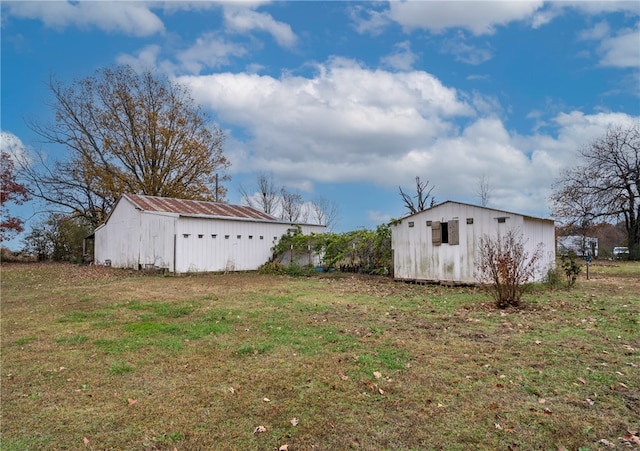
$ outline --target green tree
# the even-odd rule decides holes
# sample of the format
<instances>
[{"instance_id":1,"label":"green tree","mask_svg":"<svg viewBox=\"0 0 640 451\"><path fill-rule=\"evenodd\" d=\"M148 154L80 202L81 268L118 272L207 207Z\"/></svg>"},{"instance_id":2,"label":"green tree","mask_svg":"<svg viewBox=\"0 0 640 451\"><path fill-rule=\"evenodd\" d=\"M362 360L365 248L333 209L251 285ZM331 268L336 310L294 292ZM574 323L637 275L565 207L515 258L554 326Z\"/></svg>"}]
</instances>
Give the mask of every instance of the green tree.
<instances>
[{"instance_id":1,"label":"green tree","mask_svg":"<svg viewBox=\"0 0 640 451\"><path fill-rule=\"evenodd\" d=\"M75 262L80 263L84 261L84 252L83 240L90 234L91 224L83 217L52 213L46 218L33 226L23 240L25 252L36 255L40 261L46 260Z\"/></svg>"},{"instance_id":2,"label":"green tree","mask_svg":"<svg viewBox=\"0 0 640 451\"><path fill-rule=\"evenodd\" d=\"M211 124L206 114L196 105L187 88L150 71L136 73L129 65L99 70L85 79L77 80L66 86L52 78L48 84L53 97L52 108L55 120L51 123L29 122L29 126L47 143L66 147L68 157L51 163L41 154L33 158L39 165L22 165L22 169L30 193L34 196L85 218L95 227L102 222L121 194L128 192L149 195L204 200L217 200L224 197L226 191L218 182L230 164L223 154L224 133Z\"/></svg>"}]
</instances>

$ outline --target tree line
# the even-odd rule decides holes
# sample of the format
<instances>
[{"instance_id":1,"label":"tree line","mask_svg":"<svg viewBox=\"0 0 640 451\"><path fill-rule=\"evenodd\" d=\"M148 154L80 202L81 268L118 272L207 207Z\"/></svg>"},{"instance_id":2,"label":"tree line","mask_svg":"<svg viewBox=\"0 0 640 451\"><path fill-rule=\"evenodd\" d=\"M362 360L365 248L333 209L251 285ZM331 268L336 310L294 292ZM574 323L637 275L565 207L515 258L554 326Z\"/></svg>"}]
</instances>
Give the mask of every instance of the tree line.
<instances>
[{"instance_id":1,"label":"tree line","mask_svg":"<svg viewBox=\"0 0 640 451\"><path fill-rule=\"evenodd\" d=\"M38 230L75 228L87 234L104 222L120 195L127 193L226 202L229 161L224 154L225 135L195 101L186 87L152 71L137 72L127 65L98 70L91 76L64 84L52 77L49 81L51 121L28 119L26 123L48 149L62 149L64 157L52 160L46 152L34 152L26 156L1 154L2 200L3 212L0 227L0 240L6 240L23 230L23 220L6 214L6 203L20 204L32 200L44 203L49 216L37 225ZM631 259L640 259L640 123L613 126L603 135L579 149L576 165L563 171L553 187L550 199L554 216L565 226L585 230L604 221L623 223ZM338 216L337 204L322 197L306 201L300 193L276 184L271 174L259 173L254 190L240 189L243 203L293 223L309 221L327 225L330 231ZM416 213L434 205L433 186L417 177L415 197L400 188L400 194L408 214ZM483 175L478 192L484 207L491 191ZM32 243L43 241L43 234L34 230L27 236Z\"/></svg>"}]
</instances>

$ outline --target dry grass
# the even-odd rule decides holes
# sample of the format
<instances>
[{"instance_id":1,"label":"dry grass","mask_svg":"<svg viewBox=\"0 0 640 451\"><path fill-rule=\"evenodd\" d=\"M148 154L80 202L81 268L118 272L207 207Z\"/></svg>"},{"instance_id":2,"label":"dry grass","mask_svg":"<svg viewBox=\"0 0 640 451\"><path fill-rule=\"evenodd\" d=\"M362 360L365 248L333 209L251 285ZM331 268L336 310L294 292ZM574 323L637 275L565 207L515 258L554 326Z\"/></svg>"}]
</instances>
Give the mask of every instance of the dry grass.
<instances>
[{"instance_id":1,"label":"dry grass","mask_svg":"<svg viewBox=\"0 0 640 451\"><path fill-rule=\"evenodd\" d=\"M289 450L398 449L631 449L640 425L640 265L634 263L591 265L589 281L582 277L573 291L535 288L521 310L496 311L489 296L476 289L409 285L378 278L339 276L320 278L292 278L252 274L196 275L181 277L145 276L127 271L65 265L2 265L2 401L1 446L2 450L83 449L276 450L286 444ZM254 432L261 425L266 432Z\"/></svg>"}]
</instances>

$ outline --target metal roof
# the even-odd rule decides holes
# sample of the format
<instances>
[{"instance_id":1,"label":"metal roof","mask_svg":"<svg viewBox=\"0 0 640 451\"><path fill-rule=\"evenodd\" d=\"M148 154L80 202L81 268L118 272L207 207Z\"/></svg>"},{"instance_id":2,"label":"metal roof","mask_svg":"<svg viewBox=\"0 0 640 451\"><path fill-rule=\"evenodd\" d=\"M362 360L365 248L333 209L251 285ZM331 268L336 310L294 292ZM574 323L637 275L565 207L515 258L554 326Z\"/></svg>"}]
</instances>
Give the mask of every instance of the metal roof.
<instances>
[{"instance_id":1,"label":"metal roof","mask_svg":"<svg viewBox=\"0 0 640 451\"><path fill-rule=\"evenodd\" d=\"M201 216L220 217L272 221L278 221L274 217L254 208L227 204L216 202L200 201L132 194L124 194L136 207L144 211L173 213L188 216Z\"/></svg>"}]
</instances>

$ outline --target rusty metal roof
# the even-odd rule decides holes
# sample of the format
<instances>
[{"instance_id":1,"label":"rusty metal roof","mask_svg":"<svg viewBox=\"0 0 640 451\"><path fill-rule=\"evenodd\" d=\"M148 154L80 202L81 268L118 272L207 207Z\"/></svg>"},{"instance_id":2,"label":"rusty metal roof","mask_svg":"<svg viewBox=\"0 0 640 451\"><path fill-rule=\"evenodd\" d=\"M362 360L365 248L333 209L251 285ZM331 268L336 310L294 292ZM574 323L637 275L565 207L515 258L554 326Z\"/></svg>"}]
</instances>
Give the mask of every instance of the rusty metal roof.
<instances>
[{"instance_id":1,"label":"rusty metal roof","mask_svg":"<svg viewBox=\"0 0 640 451\"><path fill-rule=\"evenodd\" d=\"M200 201L132 194L123 195L130 200L136 207L144 211L173 213L181 215L192 216L200 216L223 217L239 219L246 219L266 221L278 221L274 217L254 208L227 204L216 202Z\"/></svg>"}]
</instances>

